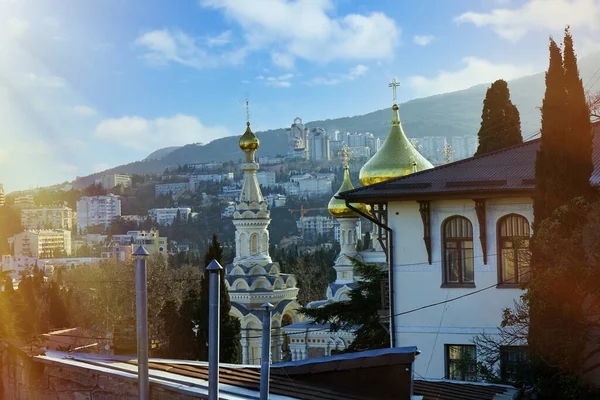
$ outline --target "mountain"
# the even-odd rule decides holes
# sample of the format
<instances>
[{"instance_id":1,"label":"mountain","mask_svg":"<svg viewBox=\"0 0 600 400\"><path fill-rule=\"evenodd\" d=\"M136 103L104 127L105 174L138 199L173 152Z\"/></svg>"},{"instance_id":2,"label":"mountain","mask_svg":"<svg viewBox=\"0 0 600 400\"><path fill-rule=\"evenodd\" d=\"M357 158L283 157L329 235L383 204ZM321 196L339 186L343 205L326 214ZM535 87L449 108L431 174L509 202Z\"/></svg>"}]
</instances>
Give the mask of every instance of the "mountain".
<instances>
[{"instance_id":1,"label":"mountain","mask_svg":"<svg viewBox=\"0 0 600 400\"><path fill-rule=\"evenodd\" d=\"M400 104L400 114L405 131L408 137L476 135L481 121L482 102L489 84L482 84L464 90L417 99ZM237 160L242 157L237 144L238 136L219 138L205 145L191 144L176 148L167 148L156 151L144 160L116 167L81 179L77 186L86 185L105 173L118 173L137 174L162 172L166 167L199 162ZM509 86L512 100L520 110L523 138L529 138L539 130L540 122L539 110L545 90L545 73L540 73L510 81ZM389 132L391 110L388 108L363 115L308 122L307 127L322 127L331 132L335 130L354 132L371 132L383 140ZM261 142L259 154L273 156L287 153L287 137L285 128L256 132ZM581 75L587 90L600 91L600 52L579 60L579 66Z\"/></svg>"},{"instance_id":2,"label":"mountain","mask_svg":"<svg viewBox=\"0 0 600 400\"><path fill-rule=\"evenodd\" d=\"M152 153L142 161L160 160L169 154L176 150L180 148L182 146L170 146L172 147L168 147L157 150Z\"/></svg>"}]
</instances>

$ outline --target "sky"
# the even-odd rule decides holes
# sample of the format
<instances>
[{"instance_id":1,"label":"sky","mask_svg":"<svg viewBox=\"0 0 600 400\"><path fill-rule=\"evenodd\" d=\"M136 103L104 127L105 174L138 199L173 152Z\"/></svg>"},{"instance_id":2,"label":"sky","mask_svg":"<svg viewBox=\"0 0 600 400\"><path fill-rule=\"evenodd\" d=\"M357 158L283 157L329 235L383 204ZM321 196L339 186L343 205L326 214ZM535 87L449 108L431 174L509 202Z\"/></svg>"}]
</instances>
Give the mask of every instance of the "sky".
<instances>
[{"instance_id":1,"label":"sky","mask_svg":"<svg viewBox=\"0 0 600 400\"><path fill-rule=\"evenodd\" d=\"M570 23L579 57L600 50L600 0L127 0L0 0L0 180L7 192L55 184L143 158L158 148L195 143L207 143L219 137L242 134L246 124L245 97L249 99L253 131L288 127L297 115L306 121L357 115L392 106L392 95L388 85L392 78L399 80L398 102L462 89L503 78L508 80L546 70L549 34L560 40L565 26Z\"/></svg>"}]
</instances>

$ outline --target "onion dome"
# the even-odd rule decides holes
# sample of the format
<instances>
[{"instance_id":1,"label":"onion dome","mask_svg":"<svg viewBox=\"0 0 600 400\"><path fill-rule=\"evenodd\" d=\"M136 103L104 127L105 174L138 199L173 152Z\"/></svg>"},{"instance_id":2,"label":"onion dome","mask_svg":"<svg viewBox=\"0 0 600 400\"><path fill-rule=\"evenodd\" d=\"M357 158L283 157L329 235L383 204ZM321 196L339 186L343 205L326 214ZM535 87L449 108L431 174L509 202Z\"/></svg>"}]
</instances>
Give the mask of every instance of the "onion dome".
<instances>
[{"instance_id":1,"label":"onion dome","mask_svg":"<svg viewBox=\"0 0 600 400\"><path fill-rule=\"evenodd\" d=\"M433 168L433 166L425 157L420 154L410 142L403 131L399 116L398 105L394 104L392 108L393 112L393 117L390 132L382 146L376 154L361 168L359 178L362 186L366 186L396 178L423 170Z\"/></svg>"},{"instance_id":2,"label":"onion dome","mask_svg":"<svg viewBox=\"0 0 600 400\"><path fill-rule=\"evenodd\" d=\"M239 145L240 149L246 153L246 162L254 162L254 152L258 149L260 144L259 140L254 133L250 130L250 122L246 122L247 127L245 133L240 137L239 141Z\"/></svg>"},{"instance_id":3,"label":"onion dome","mask_svg":"<svg viewBox=\"0 0 600 400\"><path fill-rule=\"evenodd\" d=\"M354 188L350 179L349 169L348 165L345 165L344 170L344 176L342 184L338 190L331 199L328 204L328 210L331 215L335 218L357 218L360 216L348 207L347 206L345 201L341 199L337 199L336 196L340 193L350 190L354 189ZM368 213L366 205L361 203L357 203L352 205L363 212Z\"/></svg>"},{"instance_id":4,"label":"onion dome","mask_svg":"<svg viewBox=\"0 0 600 400\"><path fill-rule=\"evenodd\" d=\"M250 122L246 122L247 127L245 133L240 137L239 142L239 146L243 151L247 151L256 150L259 148L259 140L251 130L250 127Z\"/></svg>"}]
</instances>

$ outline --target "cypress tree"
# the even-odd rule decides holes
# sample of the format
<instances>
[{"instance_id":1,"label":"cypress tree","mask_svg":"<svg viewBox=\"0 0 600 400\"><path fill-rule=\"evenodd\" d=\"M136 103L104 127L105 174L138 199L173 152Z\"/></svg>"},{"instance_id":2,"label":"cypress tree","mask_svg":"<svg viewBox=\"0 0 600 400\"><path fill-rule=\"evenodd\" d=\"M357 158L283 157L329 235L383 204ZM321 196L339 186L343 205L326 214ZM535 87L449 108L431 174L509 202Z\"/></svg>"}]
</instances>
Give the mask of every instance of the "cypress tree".
<instances>
[{"instance_id":1,"label":"cypress tree","mask_svg":"<svg viewBox=\"0 0 600 400\"><path fill-rule=\"evenodd\" d=\"M482 118L480 129L478 133L479 145L475 156L480 155L518 144L523 142L520 123L520 115L518 110L515 105L511 102L509 89L506 81L502 80L496 80L488 89L483 103Z\"/></svg>"},{"instance_id":2,"label":"cypress tree","mask_svg":"<svg viewBox=\"0 0 600 400\"><path fill-rule=\"evenodd\" d=\"M588 344L585 330L581 327L586 325L585 311L580 298L582 292L579 286L589 279L578 233L585 220L585 214L577 211L592 194L590 180L593 169L592 158L592 133L589 108L586 102L582 83L579 74L571 36L568 27L565 31L564 55L554 40L550 39L550 60L546 78L546 90L541 109L542 118L541 139L535 166L536 191L534 195L534 235L532 243L532 278L527 285L530 321L528 333L528 342L532 352L533 372L543 398L556 399L581 398L573 394L578 383L574 365L580 367L583 348ZM571 289L564 294L559 295L569 280ZM570 347L565 350L557 344L567 343Z\"/></svg>"},{"instance_id":3,"label":"cypress tree","mask_svg":"<svg viewBox=\"0 0 600 400\"><path fill-rule=\"evenodd\" d=\"M234 316L230 315L231 307L229 296L225 281L225 269L221 270L220 289L220 362L234 363L239 362L240 354L239 350L241 334L241 327L238 319ZM200 320L198 336L201 343L208 343L209 294L209 276L208 272L204 271L201 282L200 303ZM222 264L223 253L223 249L216 234L213 234L212 240L205 257L205 268L213 259ZM202 360L208 360L208 346L202 346L200 352Z\"/></svg>"},{"instance_id":4,"label":"cypress tree","mask_svg":"<svg viewBox=\"0 0 600 400\"><path fill-rule=\"evenodd\" d=\"M591 193L590 179L594 168L592 160L593 132L590 117L590 109L586 97L582 81L580 77L571 34L568 27L565 29L564 48L564 64L567 104L567 115L569 122L567 144L566 150L571 178L570 194L571 198L582 196L587 198Z\"/></svg>"},{"instance_id":5,"label":"cypress tree","mask_svg":"<svg viewBox=\"0 0 600 400\"><path fill-rule=\"evenodd\" d=\"M537 153L535 168L536 192L534 198L534 226L538 225L551 214L551 212L571 198L570 194L563 192L563 188L568 187L568 182L571 178L571 170L564 153L567 140L568 122L566 116L567 103L566 82L564 71L562 53L555 41L551 38L549 48L550 52L549 67L545 77L546 88L541 110L541 136L540 147Z\"/></svg>"}]
</instances>

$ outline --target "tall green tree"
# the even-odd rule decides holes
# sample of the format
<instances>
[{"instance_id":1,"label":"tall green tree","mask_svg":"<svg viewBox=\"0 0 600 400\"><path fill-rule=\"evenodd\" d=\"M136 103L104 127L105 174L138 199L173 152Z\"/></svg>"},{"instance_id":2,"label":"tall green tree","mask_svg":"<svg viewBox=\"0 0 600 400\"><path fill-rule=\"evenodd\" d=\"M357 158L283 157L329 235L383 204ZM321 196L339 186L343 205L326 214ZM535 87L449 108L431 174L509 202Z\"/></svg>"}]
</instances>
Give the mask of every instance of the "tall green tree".
<instances>
[{"instance_id":1,"label":"tall green tree","mask_svg":"<svg viewBox=\"0 0 600 400\"><path fill-rule=\"evenodd\" d=\"M221 271L220 288L220 362L235 363L240 361L240 351L241 327L238 319L234 316L230 315L231 307L229 296L225 281L225 268ZM207 344L200 347L200 360L208 360L209 298L209 273L204 271L201 282L200 297L199 325L198 338L201 344ZM213 234L212 240L205 257L205 268L213 259L223 264L223 248L220 243L216 234Z\"/></svg>"},{"instance_id":2,"label":"tall green tree","mask_svg":"<svg viewBox=\"0 0 600 400\"><path fill-rule=\"evenodd\" d=\"M511 102L509 90L507 82L503 80L496 80L488 89L483 104L481 127L478 133L479 145L475 155L481 155L521 143L523 140L521 132L520 115L516 106Z\"/></svg>"},{"instance_id":3,"label":"tall green tree","mask_svg":"<svg viewBox=\"0 0 600 400\"><path fill-rule=\"evenodd\" d=\"M387 278L387 272L378 265L374 264L368 264L356 259L352 259L358 279L355 289L350 290L348 301L333 302L318 308L311 308L303 307L300 311L318 324L329 324L332 333L340 330L355 331L356 337L348 348L346 352L355 352L389 347L389 335L381 323L379 311L382 307L381 303L382 295L382 282Z\"/></svg>"},{"instance_id":4,"label":"tall green tree","mask_svg":"<svg viewBox=\"0 0 600 400\"><path fill-rule=\"evenodd\" d=\"M572 38L567 27L564 43L564 56L556 42L550 38L550 59L546 79L546 90L541 109L542 119L541 140L536 159L536 192L534 196L534 236L532 242L532 262L531 279L527 286L526 302L529 306L528 342L532 355L533 378L540 392L541 399L580 399L584 392L580 378L586 371L588 358L585 354L590 343L591 325L600 293L592 288L600 286L597 268L591 268L582 245L582 228L588 218L587 211L592 192L590 181L592 170L592 136L589 107L586 101L574 51Z\"/></svg>"}]
</instances>

